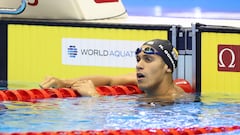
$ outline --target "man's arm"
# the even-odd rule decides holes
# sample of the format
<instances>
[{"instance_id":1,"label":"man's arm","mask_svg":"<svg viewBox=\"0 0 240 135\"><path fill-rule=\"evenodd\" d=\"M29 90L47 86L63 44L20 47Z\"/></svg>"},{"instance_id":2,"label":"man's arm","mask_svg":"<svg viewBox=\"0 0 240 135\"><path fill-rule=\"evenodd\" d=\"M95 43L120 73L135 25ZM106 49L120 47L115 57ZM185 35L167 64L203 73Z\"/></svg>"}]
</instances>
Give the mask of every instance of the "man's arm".
<instances>
[{"instance_id":1,"label":"man's arm","mask_svg":"<svg viewBox=\"0 0 240 135\"><path fill-rule=\"evenodd\" d=\"M99 86L110 85L108 86L119 85L136 84L137 82L136 75L135 73L131 73L129 74L118 76L86 76L74 79L67 79L65 80L54 77L47 77L44 81L39 84L41 88L61 88L66 87L70 88L75 82L85 80L90 80L93 82L94 86Z\"/></svg>"}]
</instances>

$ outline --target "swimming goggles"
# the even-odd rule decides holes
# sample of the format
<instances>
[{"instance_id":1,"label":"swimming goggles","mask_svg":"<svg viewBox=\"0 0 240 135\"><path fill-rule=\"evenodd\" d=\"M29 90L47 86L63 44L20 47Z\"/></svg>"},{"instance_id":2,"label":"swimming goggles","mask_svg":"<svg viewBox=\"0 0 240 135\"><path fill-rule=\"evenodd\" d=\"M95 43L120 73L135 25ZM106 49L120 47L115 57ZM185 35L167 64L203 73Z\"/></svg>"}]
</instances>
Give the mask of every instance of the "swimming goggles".
<instances>
[{"instance_id":1,"label":"swimming goggles","mask_svg":"<svg viewBox=\"0 0 240 135\"><path fill-rule=\"evenodd\" d=\"M155 54L160 55L160 53L155 50L154 49L150 47L147 47L143 49L141 48L137 48L135 52L136 56L137 55L141 52L143 51L145 54Z\"/></svg>"}]
</instances>

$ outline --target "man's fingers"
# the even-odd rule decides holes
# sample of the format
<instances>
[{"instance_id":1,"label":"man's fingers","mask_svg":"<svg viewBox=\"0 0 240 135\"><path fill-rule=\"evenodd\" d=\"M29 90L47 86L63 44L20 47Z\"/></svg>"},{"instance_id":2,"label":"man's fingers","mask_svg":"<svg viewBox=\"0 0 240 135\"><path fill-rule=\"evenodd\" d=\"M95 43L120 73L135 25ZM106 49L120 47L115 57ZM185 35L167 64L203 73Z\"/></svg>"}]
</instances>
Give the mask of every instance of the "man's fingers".
<instances>
[{"instance_id":1,"label":"man's fingers","mask_svg":"<svg viewBox=\"0 0 240 135\"><path fill-rule=\"evenodd\" d=\"M75 84L74 82L71 88L76 90L80 95L85 96L99 96L99 95L96 91L95 87L92 81L90 80L78 80L80 81L76 81Z\"/></svg>"},{"instance_id":2,"label":"man's fingers","mask_svg":"<svg viewBox=\"0 0 240 135\"><path fill-rule=\"evenodd\" d=\"M39 84L40 88L44 88L42 89L47 88L56 88L57 86L56 79L55 79L52 77L47 77L43 82Z\"/></svg>"}]
</instances>

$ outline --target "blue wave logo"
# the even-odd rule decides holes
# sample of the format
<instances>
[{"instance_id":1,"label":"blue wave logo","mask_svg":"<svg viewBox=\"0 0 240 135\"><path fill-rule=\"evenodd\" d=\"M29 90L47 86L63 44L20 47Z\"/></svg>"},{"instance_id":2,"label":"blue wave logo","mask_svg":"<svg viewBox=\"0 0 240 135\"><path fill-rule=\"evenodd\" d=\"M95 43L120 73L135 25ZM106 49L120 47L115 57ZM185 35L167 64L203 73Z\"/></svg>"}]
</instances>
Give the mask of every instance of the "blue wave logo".
<instances>
[{"instance_id":1,"label":"blue wave logo","mask_svg":"<svg viewBox=\"0 0 240 135\"><path fill-rule=\"evenodd\" d=\"M68 54L70 58L74 58L78 55L78 51L75 45L70 45L67 50L68 52Z\"/></svg>"}]
</instances>

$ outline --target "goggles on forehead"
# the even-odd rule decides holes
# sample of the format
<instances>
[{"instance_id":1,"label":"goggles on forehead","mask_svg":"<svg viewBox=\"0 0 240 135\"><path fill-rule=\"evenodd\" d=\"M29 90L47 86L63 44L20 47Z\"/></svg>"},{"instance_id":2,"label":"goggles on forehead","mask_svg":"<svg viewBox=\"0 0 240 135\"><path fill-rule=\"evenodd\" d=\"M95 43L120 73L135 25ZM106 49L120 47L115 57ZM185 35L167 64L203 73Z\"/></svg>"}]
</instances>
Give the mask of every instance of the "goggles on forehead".
<instances>
[{"instance_id":1,"label":"goggles on forehead","mask_svg":"<svg viewBox=\"0 0 240 135\"><path fill-rule=\"evenodd\" d=\"M160 53L155 50L154 49L150 47L147 47L143 49L141 48L137 48L135 52L135 53L137 56L140 52L144 52L146 54L155 54L160 55Z\"/></svg>"}]
</instances>

